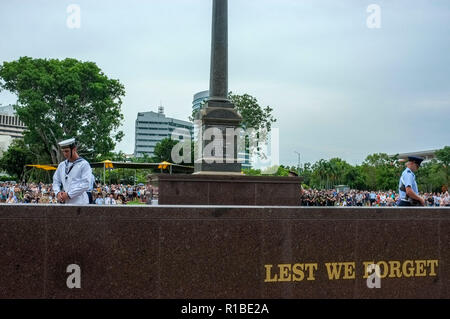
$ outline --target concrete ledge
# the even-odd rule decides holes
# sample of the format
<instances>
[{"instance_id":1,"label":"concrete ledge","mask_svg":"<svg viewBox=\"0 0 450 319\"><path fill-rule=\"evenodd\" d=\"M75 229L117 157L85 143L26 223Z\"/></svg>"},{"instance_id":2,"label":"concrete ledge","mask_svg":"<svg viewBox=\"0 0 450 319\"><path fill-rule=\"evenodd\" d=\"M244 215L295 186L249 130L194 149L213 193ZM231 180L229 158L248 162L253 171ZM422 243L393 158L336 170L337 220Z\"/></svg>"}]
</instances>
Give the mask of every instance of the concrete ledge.
<instances>
[{"instance_id":1,"label":"concrete ledge","mask_svg":"<svg viewBox=\"0 0 450 319\"><path fill-rule=\"evenodd\" d=\"M136 206L132 207L25 205L0 205L0 246L2 253L0 260L0 298L211 298L450 298L450 208L360 208L209 206ZM364 266L373 261L379 264L382 276L380 288L368 289ZM81 270L81 288L68 289L66 280L72 273L65 272L70 264L77 264Z\"/></svg>"}]
</instances>

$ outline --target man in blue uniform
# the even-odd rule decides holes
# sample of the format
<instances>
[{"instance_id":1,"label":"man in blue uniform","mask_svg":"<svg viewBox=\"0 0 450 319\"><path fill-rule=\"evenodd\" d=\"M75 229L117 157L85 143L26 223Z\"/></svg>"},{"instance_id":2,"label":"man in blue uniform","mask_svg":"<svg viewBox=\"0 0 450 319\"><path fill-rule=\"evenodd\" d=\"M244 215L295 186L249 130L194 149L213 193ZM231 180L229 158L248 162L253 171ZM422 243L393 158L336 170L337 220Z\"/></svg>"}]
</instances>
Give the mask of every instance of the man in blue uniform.
<instances>
[{"instance_id":1,"label":"man in blue uniform","mask_svg":"<svg viewBox=\"0 0 450 319\"><path fill-rule=\"evenodd\" d=\"M403 172L400 178L399 185L399 189L400 199L399 206L424 206L425 202L423 198L419 196L418 188L415 177L415 173L419 168L423 158L411 156L412 157L408 157L408 161L406 164L406 168Z\"/></svg>"}]
</instances>

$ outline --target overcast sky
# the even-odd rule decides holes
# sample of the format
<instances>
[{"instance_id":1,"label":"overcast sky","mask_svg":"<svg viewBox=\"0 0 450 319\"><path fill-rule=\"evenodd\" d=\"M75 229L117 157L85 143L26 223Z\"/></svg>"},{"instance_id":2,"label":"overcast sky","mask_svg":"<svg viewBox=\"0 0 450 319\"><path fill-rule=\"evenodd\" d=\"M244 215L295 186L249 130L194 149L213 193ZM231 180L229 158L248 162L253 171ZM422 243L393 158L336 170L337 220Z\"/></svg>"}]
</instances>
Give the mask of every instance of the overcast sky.
<instances>
[{"instance_id":1,"label":"overcast sky","mask_svg":"<svg viewBox=\"0 0 450 319\"><path fill-rule=\"evenodd\" d=\"M280 129L280 162L286 164L297 164L296 150L301 153L301 162L314 162L322 158L340 157L353 164L362 162L367 155L377 152L392 154L441 148L450 144L450 0L388 0L229 0L229 89L238 94L248 93L256 97L262 106L271 105L278 120L275 126ZM125 139L115 148L129 154L134 151L134 124L138 112L156 110L161 101L168 116L186 120L190 114L194 93L208 89L212 0L129 0L125 1L59 0L0 0L0 62L15 60L22 56L63 59L68 57L95 62L111 78L119 79L125 86L126 94L123 104ZM69 29L67 7L76 3L81 10L81 28ZM369 28L367 7L376 3L381 9L381 28ZM0 96L0 104L14 103L17 98L4 92Z\"/></svg>"}]
</instances>

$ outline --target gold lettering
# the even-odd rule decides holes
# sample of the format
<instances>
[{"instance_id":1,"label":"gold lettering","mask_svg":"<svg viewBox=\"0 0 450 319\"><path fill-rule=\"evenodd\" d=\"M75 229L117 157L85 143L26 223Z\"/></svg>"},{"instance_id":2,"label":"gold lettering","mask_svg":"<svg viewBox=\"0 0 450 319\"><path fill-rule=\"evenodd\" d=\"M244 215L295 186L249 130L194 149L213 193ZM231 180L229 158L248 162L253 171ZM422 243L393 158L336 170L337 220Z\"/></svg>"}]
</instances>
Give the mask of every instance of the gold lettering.
<instances>
[{"instance_id":1,"label":"gold lettering","mask_svg":"<svg viewBox=\"0 0 450 319\"><path fill-rule=\"evenodd\" d=\"M325 264L326 266L329 280L333 280L341 278L340 277L340 276L342 265L341 263L327 263Z\"/></svg>"},{"instance_id":2,"label":"gold lettering","mask_svg":"<svg viewBox=\"0 0 450 319\"><path fill-rule=\"evenodd\" d=\"M426 271L424 267L426 266L426 260L415 260L416 266L416 271L415 276L418 277L423 277L427 275Z\"/></svg>"},{"instance_id":3,"label":"gold lettering","mask_svg":"<svg viewBox=\"0 0 450 319\"><path fill-rule=\"evenodd\" d=\"M403 262L402 269L403 275L406 277L412 277L414 276L414 272L413 261L409 260L407 260ZM408 267L407 269L407 265L410 265L409 269Z\"/></svg>"},{"instance_id":4,"label":"gold lettering","mask_svg":"<svg viewBox=\"0 0 450 319\"><path fill-rule=\"evenodd\" d=\"M414 277L437 276L437 268L439 264L439 260L409 260L401 261L396 260L392 261L379 261L375 263L374 261L363 261L364 271L363 279L367 279L371 275L368 270L369 265L375 264L379 267L381 279L387 277L391 278ZM288 282L293 281L297 282L305 280L315 280L315 272L318 268L318 263L298 263L294 264L278 264L278 274L271 269L276 265L264 265L266 274L264 282ZM352 279L356 279L356 266L355 262L331 262L325 264L329 280Z\"/></svg>"},{"instance_id":5,"label":"gold lettering","mask_svg":"<svg viewBox=\"0 0 450 319\"><path fill-rule=\"evenodd\" d=\"M274 265L265 265L266 273L266 277L264 281L265 282L276 282L278 279L277 275L275 273L274 277L271 278L271 270L273 266Z\"/></svg>"},{"instance_id":6,"label":"gold lettering","mask_svg":"<svg viewBox=\"0 0 450 319\"><path fill-rule=\"evenodd\" d=\"M298 264L294 264L292 269L293 273L292 280L295 281L303 281L304 279L304 274L303 270L304 270L303 264L297 263ZM296 276L297 275L299 276Z\"/></svg>"},{"instance_id":7,"label":"gold lettering","mask_svg":"<svg viewBox=\"0 0 450 319\"><path fill-rule=\"evenodd\" d=\"M437 267L438 266L438 262L440 261L437 260L427 260L427 266L430 266L430 269L429 276L436 276L435 267L435 266Z\"/></svg>"},{"instance_id":8,"label":"gold lettering","mask_svg":"<svg viewBox=\"0 0 450 319\"><path fill-rule=\"evenodd\" d=\"M343 279L355 279L356 276L355 271L355 262L345 262L344 264L343 262L344 268L344 274Z\"/></svg>"},{"instance_id":9,"label":"gold lettering","mask_svg":"<svg viewBox=\"0 0 450 319\"><path fill-rule=\"evenodd\" d=\"M399 261L388 261L390 270L389 277L390 278L401 278L402 276L401 269L401 262Z\"/></svg>"},{"instance_id":10,"label":"gold lettering","mask_svg":"<svg viewBox=\"0 0 450 319\"><path fill-rule=\"evenodd\" d=\"M381 279L386 277L389 271L388 266L388 264L384 261L380 261L376 264L380 267L380 277ZM381 270L381 265L383 265L383 270Z\"/></svg>"},{"instance_id":11,"label":"gold lettering","mask_svg":"<svg viewBox=\"0 0 450 319\"><path fill-rule=\"evenodd\" d=\"M374 264L376 263L373 261L365 261L364 263L363 261L364 270L364 274L363 278L366 279L367 279L369 275L368 270L369 265Z\"/></svg>"},{"instance_id":12,"label":"gold lettering","mask_svg":"<svg viewBox=\"0 0 450 319\"><path fill-rule=\"evenodd\" d=\"M314 271L316 271L318 267L318 264L316 263L305 263L304 266L305 270L309 271L308 274L307 280L310 281L315 280L314 273Z\"/></svg>"},{"instance_id":13,"label":"gold lettering","mask_svg":"<svg viewBox=\"0 0 450 319\"><path fill-rule=\"evenodd\" d=\"M291 281L291 269L292 265L290 264L279 264L278 267L280 276L278 281L280 282L284 282Z\"/></svg>"}]
</instances>

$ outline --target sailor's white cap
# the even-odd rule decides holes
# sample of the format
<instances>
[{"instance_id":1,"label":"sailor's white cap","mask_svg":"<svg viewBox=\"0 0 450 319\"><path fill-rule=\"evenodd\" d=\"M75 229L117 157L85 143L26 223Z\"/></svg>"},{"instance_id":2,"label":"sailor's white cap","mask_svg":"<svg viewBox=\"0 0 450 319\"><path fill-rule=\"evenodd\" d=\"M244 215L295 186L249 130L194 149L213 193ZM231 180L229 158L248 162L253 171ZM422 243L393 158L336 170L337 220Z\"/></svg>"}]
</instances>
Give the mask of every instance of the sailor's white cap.
<instances>
[{"instance_id":1,"label":"sailor's white cap","mask_svg":"<svg viewBox=\"0 0 450 319\"><path fill-rule=\"evenodd\" d=\"M58 145L62 148L71 147L72 145L75 146L76 140L75 142L75 138L71 138L66 140L65 140L58 143Z\"/></svg>"}]
</instances>

